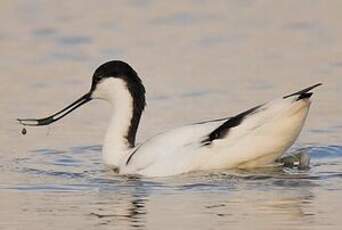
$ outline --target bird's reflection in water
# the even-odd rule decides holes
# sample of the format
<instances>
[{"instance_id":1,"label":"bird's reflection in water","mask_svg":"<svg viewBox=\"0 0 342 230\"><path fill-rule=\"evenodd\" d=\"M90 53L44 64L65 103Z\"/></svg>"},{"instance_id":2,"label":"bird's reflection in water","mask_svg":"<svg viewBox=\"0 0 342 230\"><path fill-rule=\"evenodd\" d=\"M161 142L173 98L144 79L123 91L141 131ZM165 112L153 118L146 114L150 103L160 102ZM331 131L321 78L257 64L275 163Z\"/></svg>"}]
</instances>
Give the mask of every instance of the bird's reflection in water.
<instances>
[{"instance_id":1,"label":"bird's reflection in water","mask_svg":"<svg viewBox=\"0 0 342 230\"><path fill-rule=\"evenodd\" d=\"M96 217L96 225L120 226L124 229L143 229L156 225L172 225L176 223L182 225L207 226L211 221L215 220L230 224L236 223L236 219L248 215L250 222L267 223L271 220L287 221L295 224L299 221L312 221L316 213L312 211L312 204L315 197L312 190L316 186L316 178L308 175L308 171L296 171L292 168L288 169L276 168L269 168L250 171L235 171L219 172L208 175L199 174L156 180L148 180L137 177L120 176L115 177L116 185L110 179L106 184L110 184L109 189L104 190L97 194L97 199L101 201L96 204L96 211L90 214ZM187 215L175 215L172 210L178 210L178 213L193 213L204 218L190 223ZM213 214L209 221L207 217L208 213ZM166 218L170 213L173 218ZM173 202L179 199L183 202ZM156 219L154 215L161 215ZM159 192L167 190L167 193Z\"/></svg>"},{"instance_id":2,"label":"bird's reflection in water","mask_svg":"<svg viewBox=\"0 0 342 230\"><path fill-rule=\"evenodd\" d=\"M145 222L144 217L146 214L145 205L146 199L137 197L137 198L131 201L131 207L127 210L129 210L129 214L128 217L131 223L131 226L136 228L140 228L144 227Z\"/></svg>"},{"instance_id":3,"label":"bird's reflection in water","mask_svg":"<svg viewBox=\"0 0 342 230\"><path fill-rule=\"evenodd\" d=\"M113 191L113 193L110 198L104 196L105 202L103 203L97 203L103 207L97 208L96 212L91 212L90 215L96 217L101 221L96 224L105 225L114 224L120 222L120 226L124 225L131 228L136 229L144 229L146 221L145 217L147 213L146 208L146 203L148 200L148 192L146 188L141 184L145 183L138 178L134 177L135 178L129 177L131 178L126 178L127 185L129 189L124 195L122 191L116 194L117 191Z\"/></svg>"}]
</instances>

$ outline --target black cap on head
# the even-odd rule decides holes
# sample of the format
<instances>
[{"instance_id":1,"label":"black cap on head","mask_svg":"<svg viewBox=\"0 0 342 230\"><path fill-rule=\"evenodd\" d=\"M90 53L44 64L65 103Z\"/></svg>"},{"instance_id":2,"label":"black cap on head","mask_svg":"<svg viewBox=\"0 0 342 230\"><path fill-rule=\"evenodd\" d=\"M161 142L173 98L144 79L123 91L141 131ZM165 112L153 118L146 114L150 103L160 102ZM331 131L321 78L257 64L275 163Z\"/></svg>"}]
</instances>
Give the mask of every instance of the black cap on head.
<instances>
[{"instance_id":1,"label":"black cap on head","mask_svg":"<svg viewBox=\"0 0 342 230\"><path fill-rule=\"evenodd\" d=\"M118 60L113 60L105 63L98 67L95 71L93 75L92 84L92 89L94 89L97 83L106 78L112 77L117 78L121 78L127 82L127 83L131 82L132 83L141 83L141 81L138 76L137 74L132 67L128 64L122 61Z\"/></svg>"}]
</instances>

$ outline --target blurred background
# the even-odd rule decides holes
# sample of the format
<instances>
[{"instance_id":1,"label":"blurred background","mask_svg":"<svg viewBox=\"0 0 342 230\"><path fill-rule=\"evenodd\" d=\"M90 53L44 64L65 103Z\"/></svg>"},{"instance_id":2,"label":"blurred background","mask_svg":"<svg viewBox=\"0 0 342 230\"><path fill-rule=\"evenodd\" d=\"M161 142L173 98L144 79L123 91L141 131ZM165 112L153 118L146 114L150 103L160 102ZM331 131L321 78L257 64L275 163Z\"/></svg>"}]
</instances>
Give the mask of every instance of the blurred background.
<instances>
[{"instance_id":1,"label":"blurred background","mask_svg":"<svg viewBox=\"0 0 342 230\"><path fill-rule=\"evenodd\" d=\"M47 115L58 110L83 94L89 89L92 74L99 65L109 60L118 59L128 62L138 73L146 86L148 106L141 123L138 138L140 142L157 133L179 125L233 115L252 106L265 102L319 82L325 84L314 92L312 108L302 134L295 147L312 146L327 148L335 154L341 154L342 108L341 103L342 91L342 0L293 0L283 1L261 0L186 0L168 1L146 0L53 1L39 0L0 0L0 144L0 160L2 164L2 188L13 187L15 192L1 192L2 200L9 200L6 208L23 204L10 197L21 196L15 191L19 184L31 185L28 195L36 188L28 178L33 178L30 173L25 175L16 169L28 168L27 163L17 163L17 159L26 158L28 153L41 149L54 149L70 154L70 147L97 145L93 156L100 165L100 148L110 113L110 107L103 102L94 102L50 127L29 129L26 136L20 135L21 127L15 123L15 118L38 117ZM330 194L317 201L318 206L326 202L322 212L327 214L327 221L336 227L340 221L335 215L329 217L328 212L337 213L329 209L336 199L325 201L326 197L342 197L337 193ZM38 153L35 169L49 168ZM260 212L246 208L247 213L259 212L254 221L263 223ZM46 183L43 172L36 183ZM184 222L186 227L193 227L191 218ZM22 212L15 208L9 208L9 213ZM334 174L341 171L341 159L337 168ZM231 220L243 220L243 214ZM318 223L314 217L306 223ZM274 193L261 194L265 199ZM297 203L292 196L290 204ZM188 210L184 206L178 213ZM331 150L329 146L335 146L337 150ZM312 207L314 215L319 212ZM203 221L211 217L204 215ZM153 228L161 225L148 225ZM60 171L68 171L63 167Z\"/></svg>"},{"instance_id":2,"label":"blurred background","mask_svg":"<svg viewBox=\"0 0 342 230\"><path fill-rule=\"evenodd\" d=\"M342 70L342 31L340 10L342 6L340 1L264 1L251 0L215 1L196 0L167 2L150 0L98 1L48 1L31 0L27 1L1 1L0 49L1 53L1 100L2 122L1 138L8 138L9 134L18 131L18 126L11 125L17 117L38 116L51 113L77 98L89 88L91 77L95 69L106 60L119 59L129 63L136 69L147 88L148 106L142 123L141 136L149 136L161 130L186 123L235 114L245 109L318 82L324 83L315 96L312 110L305 130L313 131L303 139L309 142L327 141L332 142L340 141L342 107L338 102ZM60 123L50 131L67 135L72 132L72 143L90 142L86 137L75 139L74 131L79 136L90 132L90 141L101 141L106 124L107 106L100 103L95 103ZM72 125L74 129L63 129ZM329 131L329 135L325 135L324 131Z\"/></svg>"}]
</instances>

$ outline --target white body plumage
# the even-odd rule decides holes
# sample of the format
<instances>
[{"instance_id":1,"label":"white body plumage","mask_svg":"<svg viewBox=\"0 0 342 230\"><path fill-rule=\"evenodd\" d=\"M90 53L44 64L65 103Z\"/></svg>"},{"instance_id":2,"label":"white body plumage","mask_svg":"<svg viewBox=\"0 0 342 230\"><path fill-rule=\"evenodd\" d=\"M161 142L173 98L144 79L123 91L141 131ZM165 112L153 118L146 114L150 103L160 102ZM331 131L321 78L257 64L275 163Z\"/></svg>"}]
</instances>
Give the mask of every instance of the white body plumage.
<instances>
[{"instance_id":1,"label":"white body plumage","mask_svg":"<svg viewBox=\"0 0 342 230\"><path fill-rule=\"evenodd\" d=\"M299 100L295 97L277 99L263 105L247 116L238 126L231 128L225 138L213 140L211 144L207 145L203 142L207 135L225 123L229 118L220 120L182 126L157 135L138 146L131 148L124 137L127 132L132 115L132 101L123 81L119 79L108 79L101 83L97 92L108 97L100 97L111 103L114 111L107 132L103 148L104 161L108 166L119 167L119 174L138 174L148 176L169 176L193 171L204 170L260 167L273 162L283 154L294 142L301 131L311 103L308 98ZM109 92L116 92L115 96ZM109 93L103 93L105 89Z\"/></svg>"}]
</instances>

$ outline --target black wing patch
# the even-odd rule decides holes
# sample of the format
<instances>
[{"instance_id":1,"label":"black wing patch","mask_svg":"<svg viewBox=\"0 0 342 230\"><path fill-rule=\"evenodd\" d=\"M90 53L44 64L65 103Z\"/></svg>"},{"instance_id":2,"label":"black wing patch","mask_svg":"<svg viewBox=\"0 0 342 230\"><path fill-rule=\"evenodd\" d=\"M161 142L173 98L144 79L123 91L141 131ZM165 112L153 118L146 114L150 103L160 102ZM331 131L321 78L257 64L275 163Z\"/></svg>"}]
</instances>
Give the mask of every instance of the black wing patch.
<instances>
[{"instance_id":1,"label":"black wing patch","mask_svg":"<svg viewBox=\"0 0 342 230\"><path fill-rule=\"evenodd\" d=\"M244 119L252 114L256 113L257 111L261 106L261 105L252 108L231 118L224 123L213 131L201 142L203 145L207 145L211 144L213 140L217 139L221 139L225 137L231 128L235 127L241 124Z\"/></svg>"}]
</instances>

